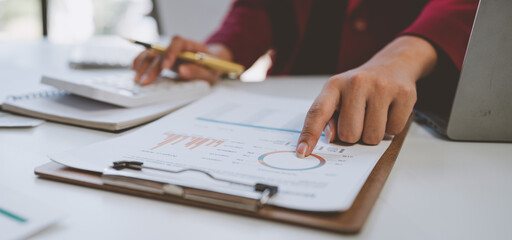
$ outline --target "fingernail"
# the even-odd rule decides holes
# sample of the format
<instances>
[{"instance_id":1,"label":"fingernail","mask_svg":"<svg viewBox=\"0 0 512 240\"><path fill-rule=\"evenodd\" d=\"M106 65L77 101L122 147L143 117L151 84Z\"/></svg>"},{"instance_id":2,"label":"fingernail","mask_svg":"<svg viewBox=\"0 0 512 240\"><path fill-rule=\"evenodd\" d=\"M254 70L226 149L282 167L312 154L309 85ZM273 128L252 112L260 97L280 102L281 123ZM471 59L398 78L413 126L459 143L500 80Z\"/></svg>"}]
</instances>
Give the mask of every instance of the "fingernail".
<instances>
[{"instance_id":1,"label":"fingernail","mask_svg":"<svg viewBox=\"0 0 512 240\"><path fill-rule=\"evenodd\" d=\"M306 153L307 147L308 147L307 143L303 142L299 144L296 151L296 154L298 158L304 158Z\"/></svg>"},{"instance_id":2,"label":"fingernail","mask_svg":"<svg viewBox=\"0 0 512 240\"><path fill-rule=\"evenodd\" d=\"M141 76L138 82L138 84L142 85L146 82L147 78L146 80L147 74L145 74Z\"/></svg>"},{"instance_id":3,"label":"fingernail","mask_svg":"<svg viewBox=\"0 0 512 240\"><path fill-rule=\"evenodd\" d=\"M325 129L324 127L324 132L327 142L330 143L331 141L332 133L331 135L331 130L329 125L326 125Z\"/></svg>"}]
</instances>

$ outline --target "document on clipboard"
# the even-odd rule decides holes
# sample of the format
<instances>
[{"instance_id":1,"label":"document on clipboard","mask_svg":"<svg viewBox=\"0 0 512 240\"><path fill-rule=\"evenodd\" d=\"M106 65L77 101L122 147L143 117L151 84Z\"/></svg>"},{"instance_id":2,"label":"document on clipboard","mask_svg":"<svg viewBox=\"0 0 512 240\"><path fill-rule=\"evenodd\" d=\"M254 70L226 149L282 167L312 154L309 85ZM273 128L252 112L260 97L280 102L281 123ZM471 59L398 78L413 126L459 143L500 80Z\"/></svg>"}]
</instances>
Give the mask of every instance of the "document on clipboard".
<instances>
[{"instance_id":1,"label":"document on clipboard","mask_svg":"<svg viewBox=\"0 0 512 240\"><path fill-rule=\"evenodd\" d=\"M218 88L212 94L153 123L120 137L66 152L49 155L51 160L72 168L103 173L104 184L110 184L163 194L172 194L195 201L207 199L210 195L221 194L212 203L226 204L226 196L239 196L244 199L235 204L243 204L245 200L253 200L258 203L297 210L319 212L340 212L349 209L373 168L392 141L387 139L375 146L355 145L342 145L327 143L324 137L320 139L311 156L303 159L297 158L294 152L306 113L312 102L307 100L274 97ZM207 194L196 194L202 190Z\"/></svg>"}]
</instances>

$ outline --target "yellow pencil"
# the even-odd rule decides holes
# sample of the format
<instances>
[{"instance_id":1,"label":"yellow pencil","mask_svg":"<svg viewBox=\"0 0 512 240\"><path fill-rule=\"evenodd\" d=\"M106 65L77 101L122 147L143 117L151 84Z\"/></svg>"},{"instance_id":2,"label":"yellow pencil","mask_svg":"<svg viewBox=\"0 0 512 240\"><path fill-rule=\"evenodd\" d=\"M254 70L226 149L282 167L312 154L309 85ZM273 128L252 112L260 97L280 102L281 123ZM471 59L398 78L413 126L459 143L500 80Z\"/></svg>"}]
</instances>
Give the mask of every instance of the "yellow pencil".
<instances>
[{"instance_id":1,"label":"yellow pencil","mask_svg":"<svg viewBox=\"0 0 512 240\"><path fill-rule=\"evenodd\" d=\"M203 53L198 53L190 52L186 51L179 54L178 57L179 59L195 63L210 69L226 74L231 78L237 78L243 73L245 69L242 65L228 61L216 58L207 54ZM133 43L141 45L148 49L152 49L159 52L163 52L167 49L164 47L159 45L142 42L136 40L125 38L127 40Z\"/></svg>"}]
</instances>

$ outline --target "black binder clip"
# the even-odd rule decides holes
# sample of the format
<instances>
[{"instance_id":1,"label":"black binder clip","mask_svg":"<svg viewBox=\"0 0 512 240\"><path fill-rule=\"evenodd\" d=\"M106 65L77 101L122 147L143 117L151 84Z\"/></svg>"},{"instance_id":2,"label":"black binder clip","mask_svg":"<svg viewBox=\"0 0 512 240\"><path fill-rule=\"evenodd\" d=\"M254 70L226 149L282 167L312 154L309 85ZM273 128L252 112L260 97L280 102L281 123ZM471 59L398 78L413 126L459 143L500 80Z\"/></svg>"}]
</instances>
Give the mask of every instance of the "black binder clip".
<instances>
[{"instance_id":1,"label":"black binder clip","mask_svg":"<svg viewBox=\"0 0 512 240\"><path fill-rule=\"evenodd\" d=\"M168 194L181 197L186 199L243 210L256 211L265 206L270 198L279 192L277 186L260 183L251 184L219 178L214 176L208 172L203 170L190 168L174 171L170 170L144 166L142 162L134 161L117 161L103 172L102 179L105 184L115 185L145 191L163 194ZM140 174L142 169L164 172L174 174L179 174L185 172L196 172L201 173L216 181L249 189L254 193L258 193L257 195L251 194L242 194L238 195L231 192L216 192L209 190L203 189L199 186L189 185L186 183L172 183L166 180L160 179L146 175ZM135 172L125 171L119 171L124 169L135 170Z\"/></svg>"}]
</instances>

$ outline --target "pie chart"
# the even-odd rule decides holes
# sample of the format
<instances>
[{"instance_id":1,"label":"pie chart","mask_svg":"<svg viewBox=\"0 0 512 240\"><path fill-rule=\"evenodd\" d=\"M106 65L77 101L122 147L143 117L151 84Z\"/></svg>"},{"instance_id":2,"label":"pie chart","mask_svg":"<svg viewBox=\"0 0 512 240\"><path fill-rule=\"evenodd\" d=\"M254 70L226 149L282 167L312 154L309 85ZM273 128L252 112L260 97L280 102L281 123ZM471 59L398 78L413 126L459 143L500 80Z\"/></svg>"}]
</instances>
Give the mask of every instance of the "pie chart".
<instances>
[{"instance_id":1,"label":"pie chart","mask_svg":"<svg viewBox=\"0 0 512 240\"><path fill-rule=\"evenodd\" d=\"M311 154L311 155L305 158L298 158L295 151L276 151L263 154L258 157L258 162L263 165L267 167L280 170L293 171L299 171L310 170L321 167L326 163L325 159L315 154Z\"/></svg>"}]
</instances>

